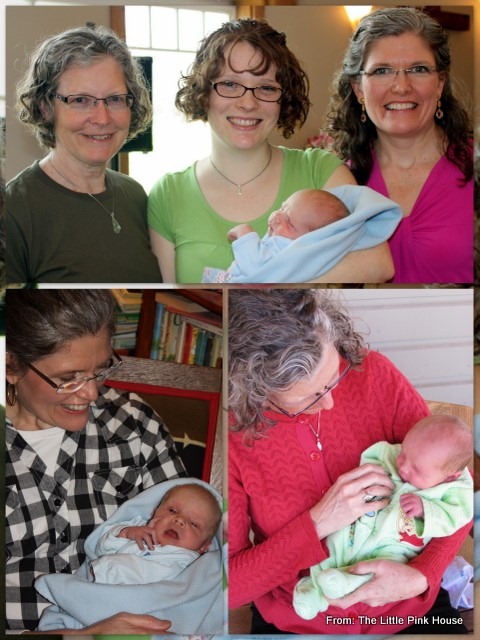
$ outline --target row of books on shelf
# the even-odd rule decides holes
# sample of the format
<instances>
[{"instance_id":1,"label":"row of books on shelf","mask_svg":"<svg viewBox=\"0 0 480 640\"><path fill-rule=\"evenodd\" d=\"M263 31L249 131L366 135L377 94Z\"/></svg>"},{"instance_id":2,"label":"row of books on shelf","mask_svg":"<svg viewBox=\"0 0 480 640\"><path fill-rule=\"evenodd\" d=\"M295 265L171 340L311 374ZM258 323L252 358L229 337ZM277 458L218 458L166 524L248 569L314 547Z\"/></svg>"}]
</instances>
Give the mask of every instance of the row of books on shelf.
<instances>
[{"instance_id":1,"label":"row of books on shelf","mask_svg":"<svg viewBox=\"0 0 480 640\"><path fill-rule=\"evenodd\" d=\"M117 350L132 352L135 350L136 342L137 330L140 314L142 298L142 291L130 291L126 289L114 289L113 292L116 302L116 328L112 343L113 348Z\"/></svg>"},{"instance_id":2,"label":"row of books on shelf","mask_svg":"<svg viewBox=\"0 0 480 640\"><path fill-rule=\"evenodd\" d=\"M164 303L157 303L154 329L150 354L150 358L159 360L170 361L185 364L215 367L220 367L222 358L222 341L221 328L196 318L189 317L170 309Z\"/></svg>"}]
</instances>

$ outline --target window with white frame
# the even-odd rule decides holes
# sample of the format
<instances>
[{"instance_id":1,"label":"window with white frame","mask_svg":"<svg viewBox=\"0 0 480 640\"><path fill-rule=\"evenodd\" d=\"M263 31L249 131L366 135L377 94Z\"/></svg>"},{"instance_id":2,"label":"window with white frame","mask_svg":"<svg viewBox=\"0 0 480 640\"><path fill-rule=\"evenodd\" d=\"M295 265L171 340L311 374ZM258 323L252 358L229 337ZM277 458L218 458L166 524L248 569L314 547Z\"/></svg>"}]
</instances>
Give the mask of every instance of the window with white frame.
<instances>
[{"instance_id":1,"label":"window with white frame","mask_svg":"<svg viewBox=\"0 0 480 640\"><path fill-rule=\"evenodd\" d=\"M184 115L177 110L174 103L180 77L188 71L200 42L203 37L234 17L234 7L224 6L221 11L215 10L149 6L125 6L126 41L133 55L153 57L152 74L152 97L154 112L152 131L153 141L153 151L148 153L134 152L129 153L129 174L141 183L148 192L159 177L166 173L181 170L209 153L210 137L207 124L200 122L186 122Z\"/></svg>"}]
</instances>

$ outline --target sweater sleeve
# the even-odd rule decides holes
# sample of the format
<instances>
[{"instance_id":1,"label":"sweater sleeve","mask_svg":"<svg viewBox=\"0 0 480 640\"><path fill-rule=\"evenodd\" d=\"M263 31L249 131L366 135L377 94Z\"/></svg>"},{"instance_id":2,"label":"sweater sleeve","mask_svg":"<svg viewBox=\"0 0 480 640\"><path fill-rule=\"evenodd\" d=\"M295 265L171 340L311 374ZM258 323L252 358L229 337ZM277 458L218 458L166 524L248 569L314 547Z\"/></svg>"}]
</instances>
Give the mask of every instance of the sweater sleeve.
<instances>
[{"instance_id":1,"label":"sweater sleeve","mask_svg":"<svg viewBox=\"0 0 480 640\"><path fill-rule=\"evenodd\" d=\"M264 541L253 546L250 537L250 519L248 513L248 497L242 485L235 456L230 451L229 464L229 607L235 608L248 603L282 585L290 592L297 580L300 572L319 562L327 557L327 549L318 539L308 510L304 512L286 524L274 534Z\"/></svg>"}]
</instances>

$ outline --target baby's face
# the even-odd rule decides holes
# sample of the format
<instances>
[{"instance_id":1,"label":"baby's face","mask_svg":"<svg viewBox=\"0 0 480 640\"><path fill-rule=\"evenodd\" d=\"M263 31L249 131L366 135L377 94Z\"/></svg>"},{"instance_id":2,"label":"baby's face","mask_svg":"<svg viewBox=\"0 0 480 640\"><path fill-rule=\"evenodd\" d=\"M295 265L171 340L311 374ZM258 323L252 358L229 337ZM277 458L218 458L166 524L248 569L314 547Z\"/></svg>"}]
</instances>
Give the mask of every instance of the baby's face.
<instances>
[{"instance_id":1,"label":"baby's face","mask_svg":"<svg viewBox=\"0 0 480 640\"><path fill-rule=\"evenodd\" d=\"M295 239L305 234L310 230L302 216L303 209L302 204L303 195L295 193L287 199L278 210L272 212L268 219L268 234L271 236L281 236L291 239Z\"/></svg>"},{"instance_id":2,"label":"baby's face","mask_svg":"<svg viewBox=\"0 0 480 640\"><path fill-rule=\"evenodd\" d=\"M424 489L429 488L450 480L451 479L445 467L445 463L448 458L448 447L444 447L442 443L435 442L411 432L405 438L402 444L401 451L397 458L397 467L398 473L402 481L407 482L419 489Z\"/></svg>"},{"instance_id":3,"label":"baby's face","mask_svg":"<svg viewBox=\"0 0 480 640\"><path fill-rule=\"evenodd\" d=\"M173 545L203 553L208 549L212 536L212 528L215 516L212 504L203 491L181 486L174 489L158 507L149 523L155 529L158 545Z\"/></svg>"}]
</instances>

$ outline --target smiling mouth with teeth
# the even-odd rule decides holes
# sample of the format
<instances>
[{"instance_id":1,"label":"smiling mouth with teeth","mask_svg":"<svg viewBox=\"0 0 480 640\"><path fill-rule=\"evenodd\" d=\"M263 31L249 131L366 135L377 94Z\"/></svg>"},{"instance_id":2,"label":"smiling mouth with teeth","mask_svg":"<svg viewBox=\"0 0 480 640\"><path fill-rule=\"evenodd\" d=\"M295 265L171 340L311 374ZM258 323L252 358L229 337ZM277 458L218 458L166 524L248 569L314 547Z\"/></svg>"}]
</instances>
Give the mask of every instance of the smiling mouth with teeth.
<instances>
[{"instance_id":1,"label":"smiling mouth with teeth","mask_svg":"<svg viewBox=\"0 0 480 640\"><path fill-rule=\"evenodd\" d=\"M87 407L90 405L71 405L63 404L64 408L71 411L84 411L89 408Z\"/></svg>"},{"instance_id":2,"label":"smiling mouth with teeth","mask_svg":"<svg viewBox=\"0 0 480 640\"><path fill-rule=\"evenodd\" d=\"M401 111L410 110L416 108L417 104L415 103L389 103L391 104L387 104L385 108L388 110L392 110Z\"/></svg>"}]
</instances>

